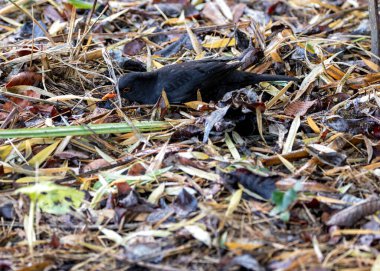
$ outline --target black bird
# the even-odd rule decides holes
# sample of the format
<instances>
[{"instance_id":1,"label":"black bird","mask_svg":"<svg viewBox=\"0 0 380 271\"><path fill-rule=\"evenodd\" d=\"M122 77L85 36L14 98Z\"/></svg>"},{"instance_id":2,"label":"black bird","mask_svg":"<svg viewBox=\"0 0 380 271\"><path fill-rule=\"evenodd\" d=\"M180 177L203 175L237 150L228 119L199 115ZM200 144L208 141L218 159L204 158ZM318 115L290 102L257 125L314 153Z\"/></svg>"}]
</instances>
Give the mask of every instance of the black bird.
<instances>
[{"instance_id":1,"label":"black bird","mask_svg":"<svg viewBox=\"0 0 380 271\"><path fill-rule=\"evenodd\" d=\"M241 62L229 63L231 59L227 60L223 59L207 59L205 60L191 61L179 64L172 64L152 72L132 72L124 75L118 80L118 85L122 97L126 98L130 101L134 101L144 104L155 104L164 89L170 103L182 103L196 100L198 90L200 91L202 100L207 102L211 100L217 101L222 98L225 93L254 84L265 81L296 81L297 78L279 75L257 74L236 70L241 66Z\"/></svg>"}]
</instances>

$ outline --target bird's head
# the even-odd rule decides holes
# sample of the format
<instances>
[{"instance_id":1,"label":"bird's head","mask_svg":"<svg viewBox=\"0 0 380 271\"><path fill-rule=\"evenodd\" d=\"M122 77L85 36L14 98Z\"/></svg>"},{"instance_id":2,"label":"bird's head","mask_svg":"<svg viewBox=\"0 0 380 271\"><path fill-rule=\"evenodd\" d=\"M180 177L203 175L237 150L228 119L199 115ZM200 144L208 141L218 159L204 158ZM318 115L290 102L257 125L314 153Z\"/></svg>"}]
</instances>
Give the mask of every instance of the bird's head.
<instances>
[{"instance_id":1,"label":"bird's head","mask_svg":"<svg viewBox=\"0 0 380 271\"><path fill-rule=\"evenodd\" d=\"M137 72L131 72L133 73L129 73L122 76L120 78L118 81L118 87L121 92L122 93L126 93L130 91L133 91L140 78L140 74Z\"/></svg>"},{"instance_id":2,"label":"bird's head","mask_svg":"<svg viewBox=\"0 0 380 271\"><path fill-rule=\"evenodd\" d=\"M146 103L150 102L149 98L152 94L152 85L154 86L154 73L138 72L131 72L120 77L118 84L121 96L127 99L132 102Z\"/></svg>"}]
</instances>

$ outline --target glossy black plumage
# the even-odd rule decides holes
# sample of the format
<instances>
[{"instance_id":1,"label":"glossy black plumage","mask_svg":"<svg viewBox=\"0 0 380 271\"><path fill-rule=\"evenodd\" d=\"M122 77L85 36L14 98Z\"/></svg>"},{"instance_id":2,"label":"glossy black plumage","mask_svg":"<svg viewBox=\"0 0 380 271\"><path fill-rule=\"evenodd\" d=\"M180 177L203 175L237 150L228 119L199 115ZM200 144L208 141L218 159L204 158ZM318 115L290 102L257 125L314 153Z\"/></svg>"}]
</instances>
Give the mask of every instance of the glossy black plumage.
<instances>
[{"instance_id":1,"label":"glossy black plumage","mask_svg":"<svg viewBox=\"0 0 380 271\"><path fill-rule=\"evenodd\" d=\"M241 64L240 62L228 63L229 60L213 59L209 60L192 61L184 63L169 65L153 72L134 72L123 75L119 80L118 85L122 97L129 99L127 100L138 102L144 104L155 104L164 89L170 103L181 103L196 100L197 94L197 90L200 90L202 98L206 102L221 99L226 92L234 90L264 81L292 81L296 78L286 76L276 75L255 74L237 70Z\"/></svg>"}]
</instances>

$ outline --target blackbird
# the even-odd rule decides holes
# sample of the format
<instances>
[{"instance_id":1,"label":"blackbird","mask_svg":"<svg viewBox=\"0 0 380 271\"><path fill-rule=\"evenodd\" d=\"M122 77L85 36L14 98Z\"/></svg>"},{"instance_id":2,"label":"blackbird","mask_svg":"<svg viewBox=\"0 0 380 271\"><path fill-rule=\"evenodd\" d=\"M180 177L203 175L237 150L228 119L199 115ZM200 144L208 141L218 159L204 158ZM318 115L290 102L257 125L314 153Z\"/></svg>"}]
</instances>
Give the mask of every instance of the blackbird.
<instances>
[{"instance_id":1,"label":"blackbird","mask_svg":"<svg viewBox=\"0 0 380 271\"><path fill-rule=\"evenodd\" d=\"M212 100L216 101L222 98L227 92L265 81L295 81L297 78L279 75L257 74L236 70L241 66L241 62L231 62L227 59L207 59L205 60L191 61L179 64L172 64L152 72L132 72L121 76L118 82L118 86L122 96L132 102L134 101L144 104L155 104L164 90L170 103L182 103L197 100L197 92L199 89L203 101L208 102Z\"/></svg>"}]
</instances>

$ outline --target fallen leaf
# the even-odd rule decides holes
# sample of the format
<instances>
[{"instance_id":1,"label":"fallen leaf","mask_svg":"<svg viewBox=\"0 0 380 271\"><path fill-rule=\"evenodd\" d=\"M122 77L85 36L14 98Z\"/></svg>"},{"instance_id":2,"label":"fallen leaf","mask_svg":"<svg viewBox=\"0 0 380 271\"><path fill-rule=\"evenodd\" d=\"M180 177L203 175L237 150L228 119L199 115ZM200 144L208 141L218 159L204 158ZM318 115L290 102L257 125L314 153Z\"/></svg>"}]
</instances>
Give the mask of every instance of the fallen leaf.
<instances>
[{"instance_id":1,"label":"fallen leaf","mask_svg":"<svg viewBox=\"0 0 380 271\"><path fill-rule=\"evenodd\" d=\"M26 72L22 72L12 77L9 82L5 85L6 88L10 88L14 86L23 85L30 85L30 86L39 84L40 83L42 79L42 75L34 72L28 72L30 71Z\"/></svg>"},{"instance_id":2,"label":"fallen leaf","mask_svg":"<svg viewBox=\"0 0 380 271\"><path fill-rule=\"evenodd\" d=\"M351 206L340 211L332 216L326 223L326 225L331 226L333 225L349 227L353 225L362 218L369 215L373 214L380 209L380 199L376 197L372 197L356 205Z\"/></svg>"},{"instance_id":3,"label":"fallen leaf","mask_svg":"<svg viewBox=\"0 0 380 271\"><path fill-rule=\"evenodd\" d=\"M295 101L295 102L288 104L284 110L284 113L289 116L294 116L298 115L300 116L304 116L310 108L314 105L315 101Z\"/></svg>"}]
</instances>

